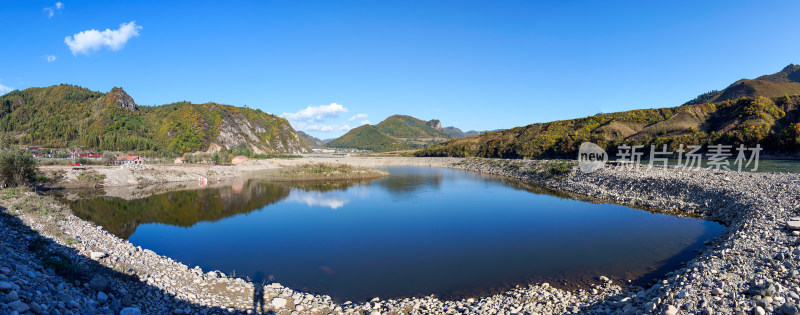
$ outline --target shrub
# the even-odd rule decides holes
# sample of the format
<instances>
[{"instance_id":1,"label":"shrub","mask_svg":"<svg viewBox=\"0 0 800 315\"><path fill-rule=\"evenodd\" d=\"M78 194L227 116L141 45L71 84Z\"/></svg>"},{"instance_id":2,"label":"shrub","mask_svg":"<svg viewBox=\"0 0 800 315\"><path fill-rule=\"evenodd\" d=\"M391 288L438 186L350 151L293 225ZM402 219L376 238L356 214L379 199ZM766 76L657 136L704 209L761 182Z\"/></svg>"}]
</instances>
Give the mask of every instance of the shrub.
<instances>
[{"instance_id":1,"label":"shrub","mask_svg":"<svg viewBox=\"0 0 800 315\"><path fill-rule=\"evenodd\" d=\"M3 187L28 186L34 186L37 179L36 173L38 164L36 159L29 152L21 150L5 150L0 153L0 184Z\"/></svg>"}]
</instances>

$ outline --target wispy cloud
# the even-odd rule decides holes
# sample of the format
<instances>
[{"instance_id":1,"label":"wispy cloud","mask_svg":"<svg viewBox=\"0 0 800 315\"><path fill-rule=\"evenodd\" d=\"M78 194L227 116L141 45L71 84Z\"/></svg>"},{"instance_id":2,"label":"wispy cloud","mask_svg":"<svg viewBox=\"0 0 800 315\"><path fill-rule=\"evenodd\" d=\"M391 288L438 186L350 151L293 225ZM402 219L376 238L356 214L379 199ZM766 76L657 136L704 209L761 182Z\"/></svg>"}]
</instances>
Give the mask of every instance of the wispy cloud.
<instances>
[{"instance_id":1,"label":"wispy cloud","mask_svg":"<svg viewBox=\"0 0 800 315\"><path fill-rule=\"evenodd\" d=\"M368 115L363 113L359 113L349 118L348 121L353 121L357 119L367 118L368 116Z\"/></svg>"},{"instance_id":2,"label":"wispy cloud","mask_svg":"<svg viewBox=\"0 0 800 315\"><path fill-rule=\"evenodd\" d=\"M339 104L333 103L327 105L311 106L294 113L284 113L280 116L292 121L316 122L338 117L340 114L348 112L348 109Z\"/></svg>"},{"instance_id":3,"label":"wispy cloud","mask_svg":"<svg viewBox=\"0 0 800 315\"><path fill-rule=\"evenodd\" d=\"M106 47L114 51L119 50L124 47L127 41L134 37L139 36L139 31L143 28L136 24L134 20L130 22L121 24L119 28L115 30L107 29L103 31L93 29L81 32L73 35L65 37L65 42L69 47L73 55L83 54L87 55L91 52Z\"/></svg>"},{"instance_id":4,"label":"wispy cloud","mask_svg":"<svg viewBox=\"0 0 800 315\"><path fill-rule=\"evenodd\" d=\"M324 122L338 117L342 114L350 111L342 105L336 103L332 103L328 105L311 106L294 113L284 113L279 116L288 119L294 128L299 130L310 131L326 132L347 131L353 128L347 124L340 124L324 123ZM347 120L352 121L353 119Z\"/></svg>"},{"instance_id":5,"label":"wispy cloud","mask_svg":"<svg viewBox=\"0 0 800 315\"><path fill-rule=\"evenodd\" d=\"M0 84L0 95L3 95L14 90L13 88L6 86L2 84Z\"/></svg>"},{"instance_id":6,"label":"wispy cloud","mask_svg":"<svg viewBox=\"0 0 800 315\"><path fill-rule=\"evenodd\" d=\"M362 125L370 124L370 121L368 120L363 120L359 123Z\"/></svg>"},{"instance_id":7,"label":"wispy cloud","mask_svg":"<svg viewBox=\"0 0 800 315\"><path fill-rule=\"evenodd\" d=\"M52 55L46 55L42 57L49 63L53 62L57 59L56 56Z\"/></svg>"},{"instance_id":8,"label":"wispy cloud","mask_svg":"<svg viewBox=\"0 0 800 315\"><path fill-rule=\"evenodd\" d=\"M64 6L62 2L56 2L54 6L53 7L49 7L43 8L43 11L47 14L48 18L52 18L56 13L60 13Z\"/></svg>"}]
</instances>

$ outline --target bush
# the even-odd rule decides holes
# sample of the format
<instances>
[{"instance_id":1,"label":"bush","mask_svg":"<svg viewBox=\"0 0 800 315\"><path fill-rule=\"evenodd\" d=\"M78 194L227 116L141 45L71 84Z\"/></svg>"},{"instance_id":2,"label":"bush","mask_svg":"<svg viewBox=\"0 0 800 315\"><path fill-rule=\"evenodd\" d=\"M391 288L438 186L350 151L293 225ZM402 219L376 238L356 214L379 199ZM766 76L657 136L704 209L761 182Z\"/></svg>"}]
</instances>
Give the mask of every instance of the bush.
<instances>
[{"instance_id":1,"label":"bush","mask_svg":"<svg viewBox=\"0 0 800 315\"><path fill-rule=\"evenodd\" d=\"M38 164L36 159L29 152L21 150L5 150L0 152L0 186L4 187L27 186L34 186L37 180L36 173Z\"/></svg>"}]
</instances>

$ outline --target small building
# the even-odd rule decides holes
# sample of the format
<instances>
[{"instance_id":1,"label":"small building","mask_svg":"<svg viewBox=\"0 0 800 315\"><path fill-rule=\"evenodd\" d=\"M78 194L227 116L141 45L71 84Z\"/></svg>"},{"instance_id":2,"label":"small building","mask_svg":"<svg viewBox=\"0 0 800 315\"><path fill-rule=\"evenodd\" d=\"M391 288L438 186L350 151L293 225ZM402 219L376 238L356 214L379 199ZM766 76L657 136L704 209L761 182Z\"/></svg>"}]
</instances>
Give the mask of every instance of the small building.
<instances>
[{"instance_id":1,"label":"small building","mask_svg":"<svg viewBox=\"0 0 800 315\"><path fill-rule=\"evenodd\" d=\"M244 156L236 156L231 160L231 164L236 165L241 164L248 160L248 158Z\"/></svg>"},{"instance_id":2,"label":"small building","mask_svg":"<svg viewBox=\"0 0 800 315\"><path fill-rule=\"evenodd\" d=\"M183 157L179 157L174 160L174 164L181 164L185 163L185 159Z\"/></svg>"},{"instance_id":3,"label":"small building","mask_svg":"<svg viewBox=\"0 0 800 315\"><path fill-rule=\"evenodd\" d=\"M207 158L203 158L200 163L203 164L214 164L214 162L211 158L205 157Z\"/></svg>"},{"instance_id":4,"label":"small building","mask_svg":"<svg viewBox=\"0 0 800 315\"><path fill-rule=\"evenodd\" d=\"M115 165L135 164L139 164L139 165L143 164L143 160L140 156L134 155L127 155L129 156L116 157L116 161L115 159L114 164Z\"/></svg>"}]
</instances>

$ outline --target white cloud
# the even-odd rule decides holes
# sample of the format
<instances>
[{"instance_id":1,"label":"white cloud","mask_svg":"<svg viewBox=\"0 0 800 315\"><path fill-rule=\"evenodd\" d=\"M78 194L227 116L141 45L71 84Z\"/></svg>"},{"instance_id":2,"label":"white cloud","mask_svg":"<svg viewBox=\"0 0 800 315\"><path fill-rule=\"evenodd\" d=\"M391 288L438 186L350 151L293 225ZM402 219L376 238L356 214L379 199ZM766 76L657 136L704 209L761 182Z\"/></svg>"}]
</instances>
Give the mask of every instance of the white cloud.
<instances>
[{"instance_id":1,"label":"white cloud","mask_svg":"<svg viewBox=\"0 0 800 315\"><path fill-rule=\"evenodd\" d=\"M127 41L133 37L139 36L139 31L143 28L136 24L134 20L130 22L121 24L119 29L113 30L107 29L102 32L94 29L89 30L65 37L65 42L69 47L73 55L82 54L88 55L90 52L98 50L105 47L115 51L123 48Z\"/></svg>"},{"instance_id":2,"label":"white cloud","mask_svg":"<svg viewBox=\"0 0 800 315\"><path fill-rule=\"evenodd\" d=\"M310 207L326 207L334 210L342 207L350 201L348 198L330 194L328 193L324 193L311 191L309 192L301 190L292 190L291 195L285 200L305 204Z\"/></svg>"},{"instance_id":3,"label":"white cloud","mask_svg":"<svg viewBox=\"0 0 800 315\"><path fill-rule=\"evenodd\" d=\"M342 113L348 112L348 109L339 104L333 103L327 105L309 106L305 109L299 111L295 113L284 113L280 116L292 121L301 122L309 122L307 123L322 121L326 119L338 117Z\"/></svg>"},{"instance_id":4,"label":"white cloud","mask_svg":"<svg viewBox=\"0 0 800 315\"><path fill-rule=\"evenodd\" d=\"M370 121L368 120L363 120L360 122L361 124L362 125L370 124Z\"/></svg>"},{"instance_id":5,"label":"white cloud","mask_svg":"<svg viewBox=\"0 0 800 315\"><path fill-rule=\"evenodd\" d=\"M50 63L56 60L57 59L56 56L52 55L46 55L42 57L48 62L49 63Z\"/></svg>"},{"instance_id":6,"label":"white cloud","mask_svg":"<svg viewBox=\"0 0 800 315\"><path fill-rule=\"evenodd\" d=\"M353 128L346 124L342 125L328 124L304 124L300 123L302 124L298 124L298 129L306 131L334 132L335 131L348 131Z\"/></svg>"},{"instance_id":7,"label":"white cloud","mask_svg":"<svg viewBox=\"0 0 800 315\"><path fill-rule=\"evenodd\" d=\"M14 90L13 88L6 86L2 84L0 84L0 95L3 95Z\"/></svg>"},{"instance_id":8,"label":"white cloud","mask_svg":"<svg viewBox=\"0 0 800 315\"><path fill-rule=\"evenodd\" d=\"M56 6L43 8L43 11L47 13L48 17L48 18L52 18L56 13L60 13L64 6L62 2L56 2L55 5Z\"/></svg>"},{"instance_id":9,"label":"white cloud","mask_svg":"<svg viewBox=\"0 0 800 315\"><path fill-rule=\"evenodd\" d=\"M357 119L367 118L368 116L367 114L359 113L361 114L357 114L349 118L348 121L353 121Z\"/></svg>"}]
</instances>

